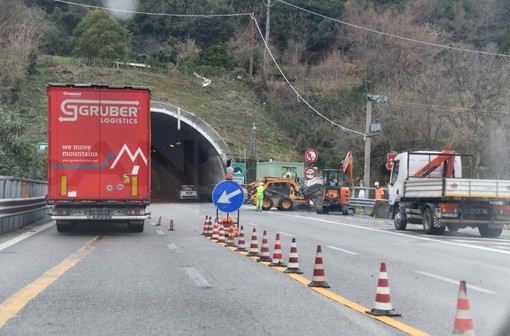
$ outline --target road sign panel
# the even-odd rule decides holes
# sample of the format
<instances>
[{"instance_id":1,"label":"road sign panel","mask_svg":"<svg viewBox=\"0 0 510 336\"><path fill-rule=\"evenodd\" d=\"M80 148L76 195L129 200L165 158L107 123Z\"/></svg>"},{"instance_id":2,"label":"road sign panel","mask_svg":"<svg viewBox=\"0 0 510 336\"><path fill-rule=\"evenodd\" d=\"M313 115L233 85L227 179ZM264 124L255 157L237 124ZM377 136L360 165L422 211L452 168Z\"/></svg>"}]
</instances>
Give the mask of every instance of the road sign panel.
<instances>
[{"instance_id":1,"label":"road sign panel","mask_svg":"<svg viewBox=\"0 0 510 336\"><path fill-rule=\"evenodd\" d=\"M212 199L215 206L221 211L226 213L233 212L237 210L241 207L244 202L245 197L244 192L242 188L237 182L229 180L225 180L217 184L213 191L212 195Z\"/></svg>"},{"instance_id":2,"label":"road sign panel","mask_svg":"<svg viewBox=\"0 0 510 336\"><path fill-rule=\"evenodd\" d=\"M316 176L316 171L313 167L309 167L305 169L304 175L305 179L309 180L315 178Z\"/></svg>"},{"instance_id":3,"label":"road sign panel","mask_svg":"<svg viewBox=\"0 0 510 336\"><path fill-rule=\"evenodd\" d=\"M312 149L308 149L305 153L305 160L309 163L313 163L317 161L318 157L318 153L316 150Z\"/></svg>"}]
</instances>

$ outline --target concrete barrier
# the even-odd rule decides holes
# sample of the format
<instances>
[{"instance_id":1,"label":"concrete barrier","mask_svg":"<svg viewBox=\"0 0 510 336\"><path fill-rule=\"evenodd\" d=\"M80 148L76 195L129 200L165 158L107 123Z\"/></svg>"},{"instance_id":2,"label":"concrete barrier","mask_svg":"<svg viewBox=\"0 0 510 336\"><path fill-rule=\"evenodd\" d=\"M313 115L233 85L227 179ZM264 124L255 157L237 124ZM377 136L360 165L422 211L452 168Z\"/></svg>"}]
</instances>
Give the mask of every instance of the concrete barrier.
<instances>
[{"instance_id":1,"label":"concrete barrier","mask_svg":"<svg viewBox=\"0 0 510 336\"><path fill-rule=\"evenodd\" d=\"M386 219L388 218L389 204L388 200L384 199L380 200L376 200L374 206L374 217L377 218L382 218Z\"/></svg>"}]
</instances>

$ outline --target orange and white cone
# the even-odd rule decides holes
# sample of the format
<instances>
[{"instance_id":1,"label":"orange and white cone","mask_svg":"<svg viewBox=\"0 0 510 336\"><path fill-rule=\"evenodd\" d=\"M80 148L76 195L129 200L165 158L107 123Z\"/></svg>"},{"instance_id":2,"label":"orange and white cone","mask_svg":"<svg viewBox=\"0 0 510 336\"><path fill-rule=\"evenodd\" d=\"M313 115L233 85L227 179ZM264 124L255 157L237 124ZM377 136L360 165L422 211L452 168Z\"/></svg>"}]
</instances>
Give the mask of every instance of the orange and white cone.
<instances>
[{"instance_id":1,"label":"orange and white cone","mask_svg":"<svg viewBox=\"0 0 510 336\"><path fill-rule=\"evenodd\" d=\"M299 268L299 264L297 250L296 238L292 238L292 242L289 257L288 265L286 269L285 268L284 273L290 273L301 274L304 272Z\"/></svg>"},{"instance_id":2,"label":"orange and white cone","mask_svg":"<svg viewBox=\"0 0 510 336\"><path fill-rule=\"evenodd\" d=\"M278 233L276 235L274 248L272 262L269 266L274 267L278 266L281 267L286 267L287 265L282 261L283 257L282 255L281 248L280 237Z\"/></svg>"},{"instance_id":3,"label":"orange and white cone","mask_svg":"<svg viewBox=\"0 0 510 336\"><path fill-rule=\"evenodd\" d=\"M247 255L248 256L258 256L259 254L258 241L257 237L256 230L257 229L253 228L252 236L249 251Z\"/></svg>"},{"instance_id":4,"label":"orange and white cone","mask_svg":"<svg viewBox=\"0 0 510 336\"><path fill-rule=\"evenodd\" d=\"M219 229L217 219L215 219L213 227L213 231L212 235L211 240L218 240L219 238Z\"/></svg>"},{"instance_id":5,"label":"orange and white cone","mask_svg":"<svg viewBox=\"0 0 510 336\"><path fill-rule=\"evenodd\" d=\"M380 266L380 272L378 282L378 286L376 292L375 307L369 311L365 312L372 315L381 316L401 316L401 314L396 313L392 306L390 296L389 284L387 272L386 265L383 261Z\"/></svg>"},{"instance_id":6,"label":"orange and white cone","mask_svg":"<svg viewBox=\"0 0 510 336\"><path fill-rule=\"evenodd\" d=\"M208 221L208 216L205 216L204 224L203 229L202 235L206 236L208 232L208 226L209 222Z\"/></svg>"},{"instance_id":7,"label":"orange and white cone","mask_svg":"<svg viewBox=\"0 0 510 336\"><path fill-rule=\"evenodd\" d=\"M454 327L452 335L466 335L470 336L474 335L473 324L470 311L470 305L468 297L467 299L466 286L466 281L460 281L458 299L456 307L456 315L454 323Z\"/></svg>"},{"instance_id":8,"label":"orange and white cone","mask_svg":"<svg viewBox=\"0 0 510 336\"><path fill-rule=\"evenodd\" d=\"M208 230L206 235L207 237L211 237L212 236L214 229L213 231L212 217L209 217L208 222Z\"/></svg>"},{"instance_id":9,"label":"orange and white cone","mask_svg":"<svg viewBox=\"0 0 510 336\"><path fill-rule=\"evenodd\" d=\"M235 246L234 241L234 230L233 226L230 226L226 241L226 245L224 246Z\"/></svg>"},{"instance_id":10,"label":"orange and white cone","mask_svg":"<svg viewBox=\"0 0 510 336\"><path fill-rule=\"evenodd\" d=\"M245 251L247 250L246 247L244 233L244 227L242 226L241 225L238 238L236 251Z\"/></svg>"},{"instance_id":11,"label":"orange and white cone","mask_svg":"<svg viewBox=\"0 0 510 336\"><path fill-rule=\"evenodd\" d=\"M261 250L259 256L260 257L256 260L259 262L263 261L267 262L271 262L272 260L272 258L270 256L270 252L269 248L267 235L267 231L263 231L263 235L262 242Z\"/></svg>"},{"instance_id":12,"label":"orange and white cone","mask_svg":"<svg viewBox=\"0 0 510 336\"><path fill-rule=\"evenodd\" d=\"M219 225L219 234L217 242L222 243L226 242L225 241L225 233L224 228L222 222L220 222Z\"/></svg>"},{"instance_id":13,"label":"orange and white cone","mask_svg":"<svg viewBox=\"0 0 510 336\"><path fill-rule=\"evenodd\" d=\"M156 225L154 226L161 226L162 217L160 216L158 220Z\"/></svg>"},{"instance_id":14,"label":"orange and white cone","mask_svg":"<svg viewBox=\"0 0 510 336\"><path fill-rule=\"evenodd\" d=\"M325 281L325 274L323 264L322 254L321 249L321 245L318 245L317 248L315 263L312 281L307 286L314 287L330 288L329 284Z\"/></svg>"}]
</instances>

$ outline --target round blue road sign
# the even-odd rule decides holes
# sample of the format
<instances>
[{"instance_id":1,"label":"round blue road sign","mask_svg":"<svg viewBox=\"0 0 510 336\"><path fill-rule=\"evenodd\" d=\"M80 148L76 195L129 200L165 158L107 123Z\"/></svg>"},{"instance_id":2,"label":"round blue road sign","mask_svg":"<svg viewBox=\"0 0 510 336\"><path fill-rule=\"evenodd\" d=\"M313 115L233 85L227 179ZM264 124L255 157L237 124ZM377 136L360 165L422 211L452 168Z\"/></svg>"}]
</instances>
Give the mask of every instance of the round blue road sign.
<instances>
[{"instance_id":1,"label":"round blue road sign","mask_svg":"<svg viewBox=\"0 0 510 336\"><path fill-rule=\"evenodd\" d=\"M213 191L212 195L212 199L214 204L220 211L228 213L233 212L237 210L241 207L244 202L245 197L244 192L242 188L237 182L229 180L224 180L216 185Z\"/></svg>"}]
</instances>

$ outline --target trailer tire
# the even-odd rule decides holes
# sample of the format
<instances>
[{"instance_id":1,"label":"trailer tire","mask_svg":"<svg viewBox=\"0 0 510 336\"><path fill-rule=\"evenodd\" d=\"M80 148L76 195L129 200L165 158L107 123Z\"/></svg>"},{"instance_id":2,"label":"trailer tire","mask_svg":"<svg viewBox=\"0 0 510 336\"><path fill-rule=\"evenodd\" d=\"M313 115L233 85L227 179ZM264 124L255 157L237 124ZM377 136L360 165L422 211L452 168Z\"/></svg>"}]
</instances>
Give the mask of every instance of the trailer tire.
<instances>
[{"instance_id":1,"label":"trailer tire","mask_svg":"<svg viewBox=\"0 0 510 336\"><path fill-rule=\"evenodd\" d=\"M143 221L139 222L138 221L134 222L129 222L127 227L129 232L136 233L140 233L144 231L144 223Z\"/></svg>"},{"instance_id":2,"label":"trailer tire","mask_svg":"<svg viewBox=\"0 0 510 336\"><path fill-rule=\"evenodd\" d=\"M405 230L407 226L407 221L405 217L405 209L400 209L400 206L397 204L395 204L394 209L394 223L395 229L400 230Z\"/></svg>"},{"instance_id":3,"label":"trailer tire","mask_svg":"<svg viewBox=\"0 0 510 336\"><path fill-rule=\"evenodd\" d=\"M489 228L488 225L479 225L478 228L479 232L482 237L499 237L501 234L503 230L503 228L502 227L498 228Z\"/></svg>"},{"instance_id":4,"label":"trailer tire","mask_svg":"<svg viewBox=\"0 0 510 336\"><path fill-rule=\"evenodd\" d=\"M267 211L269 211L274 205L272 199L268 198L264 198L262 206L262 210Z\"/></svg>"},{"instance_id":5,"label":"trailer tire","mask_svg":"<svg viewBox=\"0 0 510 336\"><path fill-rule=\"evenodd\" d=\"M455 224L449 224L447 225L448 231L452 232L456 232L460 229L459 225Z\"/></svg>"},{"instance_id":6,"label":"trailer tire","mask_svg":"<svg viewBox=\"0 0 510 336\"><path fill-rule=\"evenodd\" d=\"M293 200L287 197L283 197L285 198L280 199L278 203L277 209L281 211L288 211L293 209L294 208L294 204Z\"/></svg>"}]
</instances>

